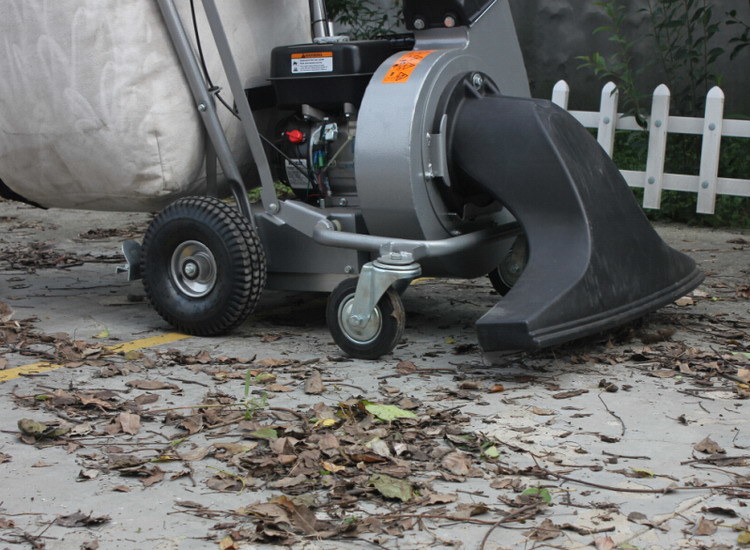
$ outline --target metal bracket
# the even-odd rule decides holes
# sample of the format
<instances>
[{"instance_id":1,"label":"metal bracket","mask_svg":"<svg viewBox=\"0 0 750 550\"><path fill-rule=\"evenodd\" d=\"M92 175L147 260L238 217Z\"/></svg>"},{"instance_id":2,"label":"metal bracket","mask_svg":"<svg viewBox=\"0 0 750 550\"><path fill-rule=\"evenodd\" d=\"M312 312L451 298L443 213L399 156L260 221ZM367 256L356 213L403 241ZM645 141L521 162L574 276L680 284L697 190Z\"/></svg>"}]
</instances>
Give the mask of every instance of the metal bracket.
<instances>
[{"instance_id":1,"label":"metal bracket","mask_svg":"<svg viewBox=\"0 0 750 550\"><path fill-rule=\"evenodd\" d=\"M447 123L448 117L444 114L441 119L438 133L426 134L427 156L424 176L429 179L437 178L441 178L445 181L447 185L450 185L447 155L446 137L447 133Z\"/></svg>"},{"instance_id":2,"label":"metal bracket","mask_svg":"<svg viewBox=\"0 0 750 550\"><path fill-rule=\"evenodd\" d=\"M127 264L123 266L117 266L116 271L118 273L127 273L127 277L128 281L138 280L142 277L140 270L141 244L131 239L123 241L122 246L122 253L125 257Z\"/></svg>"},{"instance_id":3,"label":"metal bracket","mask_svg":"<svg viewBox=\"0 0 750 550\"><path fill-rule=\"evenodd\" d=\"M361 269L358 281L351 313L348 322L352 330L356 331L358 327L365 327L370 319L377 303L389 288L396 283L403 281L410 282L421 274L421 266L413 262L409 253L393 253L391 260L398 263L386 263L380 260L366 263Z\"/></svg>"}]
</instances>

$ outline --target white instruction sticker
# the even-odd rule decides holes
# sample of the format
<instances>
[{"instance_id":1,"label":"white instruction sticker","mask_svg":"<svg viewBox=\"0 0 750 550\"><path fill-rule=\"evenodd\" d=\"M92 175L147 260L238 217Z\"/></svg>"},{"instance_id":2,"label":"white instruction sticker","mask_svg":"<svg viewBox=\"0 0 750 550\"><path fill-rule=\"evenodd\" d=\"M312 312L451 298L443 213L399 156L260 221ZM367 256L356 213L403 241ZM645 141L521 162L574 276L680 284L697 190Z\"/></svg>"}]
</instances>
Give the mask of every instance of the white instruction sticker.
<instances>
[{"instance_id":1,"label":"white instruction sticker","mask_svg":"<svg viewBox=\"0 0 750 550\"><path fill-rule=\"evenodd\" d=\"M306 73L333 72L333 52L307 52L305 53L296 53L291 55L291 71L293 74Z\"/></svg>"}]
</instances>

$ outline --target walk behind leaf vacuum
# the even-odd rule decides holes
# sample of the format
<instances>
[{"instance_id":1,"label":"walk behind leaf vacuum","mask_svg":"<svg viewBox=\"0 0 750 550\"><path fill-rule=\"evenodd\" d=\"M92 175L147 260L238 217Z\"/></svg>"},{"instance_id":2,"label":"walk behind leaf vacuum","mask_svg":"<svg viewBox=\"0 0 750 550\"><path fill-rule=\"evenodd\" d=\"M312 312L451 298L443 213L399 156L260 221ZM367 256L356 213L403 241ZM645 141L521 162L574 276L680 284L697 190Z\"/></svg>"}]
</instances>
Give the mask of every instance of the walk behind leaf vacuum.
<instances>
[{"instance_id":1,"label":"walk behind leaf vacuum","mask_svg":"<svg viewBox=\"0 0 750 550\"><path fill-rule=\"evenodd\" d=\"M252 313L264 288L328 292L327 322L334 341L353 358L373 359L391 351L404 333L405 314L401 296L416 277L473 278L488 275L502 298L475 323L482 350L537 349L597 333L653 311L697 287L703 277L692 260L667 246L648 223L615 165L593 138L572 116L548 101L530 99L526 73L507 0L403 0L407 33L359 42L332 33L322 0L148 0L80 2L76 0L0 0L0 62L5 70L0 85L0 189L4 195L48 208L157 212L140 243L128 240L124 246L131 279L140 278L154 310L178 330L199 336L231 331ZM261 199L254 205L247 196L253 189Z\"/></svg>"}]
</instances>

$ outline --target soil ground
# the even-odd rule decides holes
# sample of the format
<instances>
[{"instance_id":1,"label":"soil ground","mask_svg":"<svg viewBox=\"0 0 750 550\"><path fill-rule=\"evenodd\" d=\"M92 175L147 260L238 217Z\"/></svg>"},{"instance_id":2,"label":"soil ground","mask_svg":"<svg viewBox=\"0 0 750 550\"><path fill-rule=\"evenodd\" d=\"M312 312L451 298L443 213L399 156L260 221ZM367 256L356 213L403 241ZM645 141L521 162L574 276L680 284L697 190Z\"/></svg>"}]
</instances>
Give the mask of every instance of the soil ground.
<instances>
[{"instance_id":1,"label":"soil ground","mask_svg":"<svg viewBox=\"0 0 750 550\"><path fill-rule=\"evenodd\" d=\"M0 202L0 447L0 548L143 548L166 549L295 547L300 548L734 548L750 541L750 425L747 399L750 394L750 231L722 231L666 225L656 227L666 242L697 260L707 277L696 293L639 321L599 336L541 352L484 355L476 344L473 322L500 299L486 280L419 280L403 295L408 318L405 336L394 352L377 361L348 360L334 345L325 326L325 295L267 291L251 319L229 335L213 338L184 337L173 332L147 304L140 281L128 282L116 272L123 238L141 239L148 215L37 210L14 202Z\"/></svg>"}]
</instances>

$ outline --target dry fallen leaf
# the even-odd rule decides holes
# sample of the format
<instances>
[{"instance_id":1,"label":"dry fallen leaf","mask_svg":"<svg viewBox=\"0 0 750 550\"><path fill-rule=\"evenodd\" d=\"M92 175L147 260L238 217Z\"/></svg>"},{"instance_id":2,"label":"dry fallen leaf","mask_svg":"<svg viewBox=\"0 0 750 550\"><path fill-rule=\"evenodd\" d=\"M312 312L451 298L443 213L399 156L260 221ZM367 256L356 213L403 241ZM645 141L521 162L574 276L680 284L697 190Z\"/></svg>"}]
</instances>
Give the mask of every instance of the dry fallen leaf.
<instances>
[{"instance_id":1,"label":"dry fallen leaf","mask_svg":"<svg viewBox=\"0 0 750 550\"><path fill-rule=\"evenodd\" d=\"M483 503L480 502L476 503L462 503L457 505L455 510L453 514L458 517L467 519L471 517L483 514L489 511L489 507Z\"/></svg>"},{"instance_id":2,"label":"dry fallen leaf","mask_svg":"<svg viewBox=\"0 0 750 550\"><path fill-rule=\"evenodd\" d=\"M447 504L451 503L456 502L458 498L458 494L449 494L433 493L428 495L425 500L420 503L420 504L428 506L438 504Z\"/></svg>"},{"instance_id":3,"label":"dry fallen leaf","mask_svg":"<svg viewBox=\"0 0 750 550\"><path fill-rule=\"evenodd\" d=\"M455 475L464 476L468 475L471 469L471 458L467 454L456 451L448 454L443 457L441 464L444 468Z\"/></svg>"},{"instance_id":4,"label":"dry fallen leaf","mask_svg":"<svg viewBox=\"0 0 750 550\"><path fill-rule=\"evenodd\" d=\"M84 527L101 524L110 521L110 517L105 515L96 517L91 514L84 514L79 511L78 512L64 516L57 516L54 522L57 525L68 527Z\"/></svg>"},{"instance_id":5,"label":"dry fallen leaf","mask_svg":"<svg viewBox=\"0 0 750 550\"><path fill-rule=\"evenodd\" d=\"M131 435L135 435L139 432L140 428L140 416L136 414L125 412L123 412L118 415L117 420L119 423L123 432Z\"/></svg>"},{"instance_id":6,"label":"dry fallen leaf","mask_svg":"<svg viewBox=\"0 0 750 550\"><path fill-rule=\"evenodd\" d=\"M346 469L346 467L344 466L337 465L331 462L326 461L322 461L322 467L326 470L333 473L336 473Z\"/></svg>"},{"instance_id":7,"label":"dry fallen leaf","mask_svg":"<svg viewBox=\"0 0 750 550\"><path fill-rule=\"evenodd\" d=\"M324 392L324 385L322 379L321 373L317 370L314 369L310 375L305 381L304 386L304 390L305 394L318 395Z\"/></svg>"},{"instance_id":8,"label":"dry fallen leaf","mask_svg":"<svg viewBox=\"0 0 750 550\"><path fill-rule=\"evenodd\" d=\"M397 372L402 375L411 374L417 371L418 369L415 364L411 361L402 361L397 364L396 369Z\"/></svg>"},{"instance_id":9,"label":"dry fallen leaf","mask_svg":"<svg viewBox=\"0 0 750 550\"><path fill-rule=\"evenodd\" d=\"M0 302L0 322L5 323L11 320L14 314L13 310L10 306L3 302Z\"/></svg>"},{"instance_id":10,"label":"dry fallen leaf","mask_svg":"<svg viewBox=\"0 0 750 550\"><path fill-rule=\"evenodd\" d=\"M701 517L696 526L694 533L695 536L705 536L712 535L716 532L718 528L716 524L711 520L706 519L705 517Z\"/></svg>"},{"instance_id":11,"label":"dry fallen leaf","mask_svg":"<svg viewBox=\"0 0 750 550\"><path fill-rule=\"evenodd\" d=\"M176 424L180 427L184 429L188 432L188 435L193 435L199 432L203 429L204 425L204 420L202 414L196 414L183 418Z\"/></svg>"},{"instance_id":12,"label":"dry fallen leaf","mask_svg":"<svg viewBox=\"0 0 750 550\"><path fill-rule=\"evenodd\" d=\"M277 393L284 393L293 392L295 388L281 384L271 384L266 386L266 390L270 392Z\"/></svg>"},{"instance_id":13,"label":"dry fallen leaf","mask_svg":"<svg viewBox=\"0 0 750 550\"><path fill-rule=\"evenodd\" d=\"M305 475L301 474L296 476L283 478L269 483L268 487L275 489L282 489L297 486L309 481L309 478Z\"/></svg>"},{"instance_id":14,"label":"dry fallen leaf","mask_svg":"<svg viewBox=\"0 0 750 550\"><path fill-rule=\"evenodd\" d=\"M158 381L154 380L132 380L125 383L125 385L138 389L147 390L177 389L177 386L163 382Z\"/></svg>"},{"instance_id":15,"label":"dry fallen leaf","mask_svg":"<svg viewBox=\"0 0 750 550\"><path fill-rule=\"evenodd\" d=\"M203 447L198 447L192 450L184 452L180 452L179 455L182 460L190 462L195 461L203 460L207 456L211 450L211 446L205 446Z\"/></svg>"},{"instance_id":16,"label":"dry fallen leaf","mask_svg":"<svg viewBox=\"0 0 750 550\"><path fill-rule=\"evenodd\" d=\"M530 531L528 534L529 539L540 542L556 538L561 535L561 531L559 527L554 524L549 518L543 520L541 524Z\"/></svg>"},{"instance_id":17,"label":"dry fallen leaf","mask_svg":"<svg viewBox=\"0 0 750 550\"><path fill-rule=\"evenodd\" d=\"M706 437L701 441L697 443L693 446L694 450L708 454L720 454L725 453L725 450L709 437Z\"/></svg>"},{"instance_id":18,"label":"dry fallen leaf","mask_svg":"<svg viewBox=\"0 0 750 550\"><path fill-rule=\"evenodd\" d=\"M575 397L589 392L587 389L579 389L577 390L573 390L561 392L552 395L553 398L558 399L565 399Z\"/></svg>"}]
</instances>

